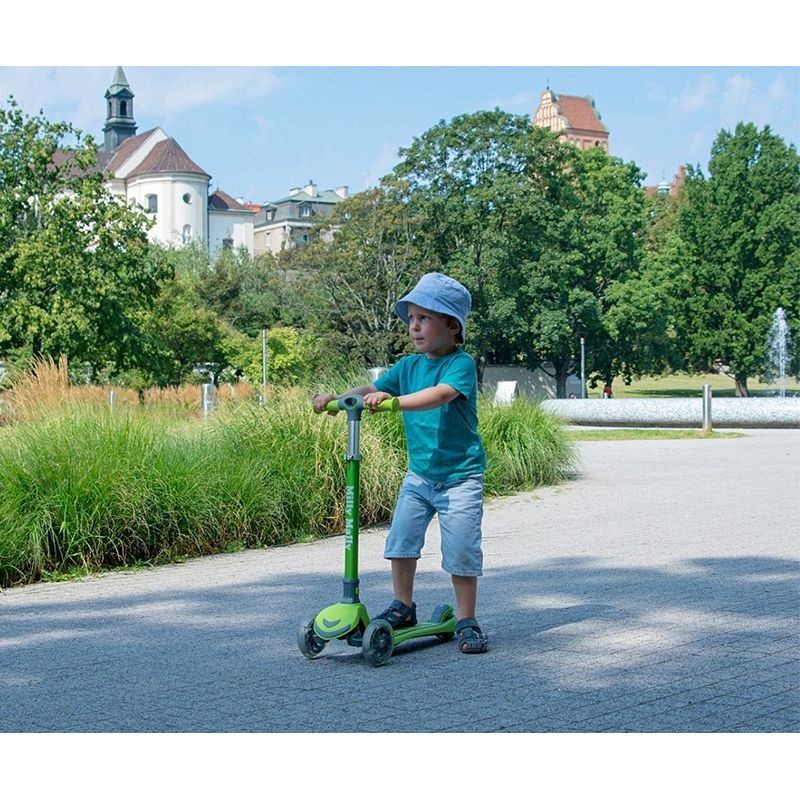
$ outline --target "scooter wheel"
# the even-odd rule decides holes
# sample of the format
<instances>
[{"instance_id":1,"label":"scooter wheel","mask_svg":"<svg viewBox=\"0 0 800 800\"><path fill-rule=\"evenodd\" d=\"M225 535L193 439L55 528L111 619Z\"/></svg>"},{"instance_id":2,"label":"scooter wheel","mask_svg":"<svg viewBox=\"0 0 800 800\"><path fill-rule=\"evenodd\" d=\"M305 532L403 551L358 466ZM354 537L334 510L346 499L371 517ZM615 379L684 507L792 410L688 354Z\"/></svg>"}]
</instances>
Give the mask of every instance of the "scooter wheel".
<instances>
[{"instance_id":1,"label":"scooter wheel","mask_svg":"<svg viewBox=\"0 0 800 800\"><path fill-rule=\"evenodd\" d=\"M370 623L363 634L362 651L365 660L374 666L380 666L387 663L392 654L394 646L393 629L387 621L382 619L376 619Z\"/></svg>"},{"instance_id":2,"label":"scooter wheel","mask_svg":"<svg viewBox=\"0 0 800 800\"><path fill-rule=\"evenodd\" d=\"M311 659L317 658L323 651L329 642L314 633L314 617L310 621L300 626L297 636L298 646L301 652L306 658Z\"/></svg>"},{"instance_id":3,"label":"scooter wheel","mask_svg":"<svg viewBox=\"0 0 800 800\"><path fill-rule=\"evenodd\" d=\"M447 604L441 604L434 607L431 617L431 622L439 624L453 618L454 614L453 608ZM450 632L446 633L440 633L436 634L436 638L441 641L449 641L454 637L454 633Z\"/></svg>"}]
</instances>

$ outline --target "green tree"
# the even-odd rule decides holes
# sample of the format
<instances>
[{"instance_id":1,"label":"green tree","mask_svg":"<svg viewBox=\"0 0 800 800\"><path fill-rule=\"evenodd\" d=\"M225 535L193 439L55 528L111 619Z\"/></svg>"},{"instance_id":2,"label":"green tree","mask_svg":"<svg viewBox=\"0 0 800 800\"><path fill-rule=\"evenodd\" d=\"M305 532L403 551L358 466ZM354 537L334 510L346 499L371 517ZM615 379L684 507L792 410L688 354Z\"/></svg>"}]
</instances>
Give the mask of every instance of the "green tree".
<instances>
[{"instance_id":1,"label":"green tree","mask_svg":"<svg viewBox=\"0 0 800 800\"><path fill-rule=\"evenodd\" d=\"M347 353L348 359L369 366L389 365L398 354L406 351L408 342L407 330L394 311L395 301L410 289L423 272L426 254L417 235L413 211L383 187L358 194L337 205L332 215L316 231L309 245L297 251L292 263L297 288L309 311L308 326L313 329L315 318L320 324L315 327L330 352ZM298 269L303 279L297 278Z\"/></svg>"},{"instance_id":2,"label":"green tree","mask_svg":"<svg viewBox=\"0 0 800 800\"><path fill-rule=\"evenodd\" d=\"M267 355L267 381L270 386L287 387L308 384L320 368L324 358L319 339L304 331L289 327L277 325L268 330L266 339ZM239 377L245 378L255 385L260 385L263 378L262 343L261 336L252 338L236 331L227 339L226 350L229 364Z\"/></svg>"},{"instance_id":3,"label":"green tree","mask_svg":"<svg viewBox=\"0 0 800 800\"><path fill-rule=\"evenodd\" d=\"M604 321L610 307L624 303L625 295L613 292L616 285L635 276L641 265L645 216L642 174L636 165L612 158L597 148L585 152L559 140L555 134L532 126L528 117L494 111L460 116L431 128L402 153L403 161L395 168L395 177L406 184L409 205L420 209L424 222L419 235L430 237L433 265L462 280L473 294L474 309L468 346L480 362L520 362L531 368L550 363L559 396L565 396L567 376L578 368L581 334L587 339L591 365L608 380L636 355L632 349L624 353Z\"/></svg>"},{"instance_id":4,"label":"green tree","mask_svg":"<svg viewBox=\"0 0 800 800\"><path fill-rule=\"evenodd\" d=\"M638 277L641 269L645 223L645 196L640 184L644 175L634 163L611 157L598 147L583 151L566 144L569 159L560 172L551 176L551 184L547 191L549 218L520 268L525 280L521 291L522 305L528 309L529 326L524 351L531 367L548 361L552 366L558 397L565 397L567 376L580 369L580 338L585 338L588 370L608 383L638 356L613 320L624 316L634 293L622 287Z\"/></svg>"},{"instance_id":5,"label":"green tree","mask_svg":"<svg viewBox=\"0 0 800 800\"><path fill-rule=\"evenodd\" d=\"M282 294L281 277L273 256L265 253L254 259L244 246L235 250L223 249L214 261L210 261L206 248L201 244L195 243L183 248L167 248L170 252L168 256L174 264L176 273L190 280L203 304L236 329L252 337L258 335L263 328L268 328L280 321Z\"/></svg>"},{"instance_id":6,"label":"green tree","mask_svg":"<svg viewBox=\"0 0 800 800\"><path fill-rule=\"evenodd\" d=\"M636 208L627 218L633 224L624 237L631 243L632 251L627 268L606 289L603 299L603 342L602 357L594 362L596 368L591 376L592 386L599 380L610 383L619 375L628 383L635 377L677 369L683 364L676 337L676 320L675 283L685 271L688 257L687 248L675 232L676 216L681 199L668 196L647 197L644 193L635 192Z\"/></svg>"},{"instance_id":7,"label":"green tree","mask_svg":"<svg viewBox=\"0 0 800 800\"><path fill-rule=\"evenodd\" d=\"M399 187L404 187L404 200L418 215L417 236L427 243L427 257L420 271L439 269L462 281L472 293L473 303L467 347L478 360L479 377L486 362L509 361L525 351L530 332L530 314L520 292L525 280L520 268L523 260L534 258L551 222L557 218L557 203L568 152L552 133L531 126L529 118L495 110L462 115L432 127L401 152L402 159L392 174Z\"/></svg>"},{"instance_id":8,"label":"green tree","mask_svg":"<svg viewBox=\"0 0 800 800\"><path fill-rule=\"evenodd\" d=\"M722 129L712 147L707 179L699 167L689 170L685 187L686 199L679 212L678 231L690 250L691 259L685 279L679 287L681 306L680 334L689 367L704 371L717 366L734 376L737 396L748 396L747 379L764 372L766 343L773 313L780 306L785 310L790 329L797 330L800 319L800 163L795 145L788 145L767 127L760 130L751 123L738 123L733 133Z\"/></svg>"},{"instance_id":9,"label":"green tree","mask_svg":"<svg viewBox=\"0 0 800 800\"><path fill-rule=\"evenodd\" d=\"M103 176L97 167L94 141L66 123L51 123L41 114L30 118L10 97L7 108L0 109L0 327L0 350L25 349L35 358L64 356L97 368L109 363L124 369L138 364L142 326L166 272L158 259L151 258L146 233L150 223L145 213L128 205L105 188Z\"/></svg>"},{"instance_id":10,"label":"green tree","mask_svg":"<svg viewBox=\"0 0 800 800\"><path fill-rule=\"evenodd\" d=\"M163 282L158 298L143 327L143 361L148 379L160 386L177 385L191 379L193 369L200 365L216 384L229 361L231 329L215 312L204 306L190 280L183 275Z\"/></svg>"}]
</instances>

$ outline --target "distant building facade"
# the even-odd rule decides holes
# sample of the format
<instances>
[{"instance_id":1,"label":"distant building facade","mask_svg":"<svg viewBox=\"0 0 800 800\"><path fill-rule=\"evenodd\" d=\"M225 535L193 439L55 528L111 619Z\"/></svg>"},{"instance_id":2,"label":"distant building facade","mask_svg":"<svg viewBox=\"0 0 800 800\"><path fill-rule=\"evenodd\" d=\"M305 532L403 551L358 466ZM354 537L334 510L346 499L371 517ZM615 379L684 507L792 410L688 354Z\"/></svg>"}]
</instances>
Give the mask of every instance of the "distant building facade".
<instances>
[{"instance_id":1,"label":"distant building facade","mask_svg":"<svg viewBox=\"0 0 800 800\"><path fill-rule=\"evenodd\" d=\"M254 225L256 213L250 206L218 189L209 196L208 205L208 233L209 252L214 256L224 249L236 249L242 246L246 247L251 256L255 255L253 246L254 238Z\"/></svg>"},{"instance_id":2,"label":"distant building facade","mask_svg":"<svg viewBox=\"0 0 800 800\"><path fill-rule=\"evenodd\" d=\"M253 255L253 233L254 211L218 189L209 196L211 176L193 161L175 140L170 138L159 126L138 135L133 110L133 95L122 67L118 67L106 94L106 121L103 129L104 145L98 156L99 165L108 178L108 186L111 191L136 202L154 219L155 224L149 233L151 240L170 245L182 245L199 240L214 258L224 246L235 249L243 246Z\"/></svg>"},{"instance_id":3,"label":"distant building facade","mask_svg":"<svg viewBox=\"0 0 800 800\"><path fill-rule=\"evenodd\" d=\"M686 179L686 167L681 165L671 181L662 180L657 186L649 186L645 187L645 191L648 195L655 196L664 196L677 197L679 194Z\"/></svg>"},{"instance_id":4,"label":"distant building facade","mask_svg":"<svg viewBox=\"0 0 800 800\"><path fill-rule=\"evenodd\" d=\"M574 144L582 150L599 147L609 153L609 131L602 121L593 98L564 95L557 95L548 86L541 96L540 102L532 119L532 125L549 129L560 134L562 138Z\"/></svg>"},{"instance_id":5,"label":"distant building facade","mask_svg":"<svg viewBox=\"0 0 800 800\"><path fill-rule=\"evenodd\" d=\"M312 180L306 186L293 188L285 198L262 204L254 224L254 251L256 255L267 252L277 255L281 250L308 243L311 228L318 222L331 214L336 205L350 196L348 186L341 186L335 189L320 191Z\"/></svg>"}]
</instances>

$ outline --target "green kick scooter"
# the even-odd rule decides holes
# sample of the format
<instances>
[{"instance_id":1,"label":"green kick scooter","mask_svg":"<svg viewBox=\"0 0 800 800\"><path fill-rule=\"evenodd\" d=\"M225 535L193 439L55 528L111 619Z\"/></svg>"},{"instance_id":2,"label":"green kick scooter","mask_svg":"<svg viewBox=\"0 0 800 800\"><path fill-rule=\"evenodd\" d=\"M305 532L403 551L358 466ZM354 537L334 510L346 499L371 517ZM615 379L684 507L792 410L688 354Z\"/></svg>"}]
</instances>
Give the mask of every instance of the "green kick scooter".
<instances>
[{"instance_id":1,"label":"green kick scooter","mask_svg":"<svg viewBox=\"0 0 800 800\"><path fill-rule=\"evenodd\" d=\"M435 607L429 620L420 622L415 626L396 630L384 619L371 620L364 605L360 600L358 567L360 444L360 425L365 403L360 395L348 395L328 403L326 410L330 412L346 411L348 427L348 449L345 457L346 467L345 514L345 557L342 601L325 608L298 629L298 647L309 660L319 657L329 642L338 639L346 641L351 646L360 647L366 661L375 666L383 665L389 660L396 645L416 637L435 636L442 641L453 639L456 621L453 609L450 605L442 604ZM399 411L398 398L389 398L378 405L377 411Z\"/></svg>"}]
</instances>

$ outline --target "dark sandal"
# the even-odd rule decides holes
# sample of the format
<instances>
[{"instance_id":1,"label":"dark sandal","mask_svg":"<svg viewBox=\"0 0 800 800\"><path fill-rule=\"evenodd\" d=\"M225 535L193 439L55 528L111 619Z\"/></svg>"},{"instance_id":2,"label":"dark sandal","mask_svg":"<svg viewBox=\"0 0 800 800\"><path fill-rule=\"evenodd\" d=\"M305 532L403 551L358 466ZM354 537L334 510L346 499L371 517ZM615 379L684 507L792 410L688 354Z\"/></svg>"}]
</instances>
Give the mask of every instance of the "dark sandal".
<instances>
[{"instance_id":1,"label":"dark sandal","mask_svg":"<svg viewBox=\"0 0 800 800\"><path fill-rule=\"evenodd\" d=\"M465 618L458 621L456 625L456 631L458 646L461 653L470 654L482 653L486 651L488 644L488 638L481 630L477 622L474 618Z\"/></svg>"},{"instance_id":2,"label":"dark sandal","mask_svg":"<svg viewBox=\"0 0 800 800\"><path fill-rule=\"evenodd\" d=\"M398 600L393 600L389 607L375 618L387 620L393 629L398 629L411 627L417 624L416 605L414 602L410 607Z\"/></svg>"}]
</instances>

